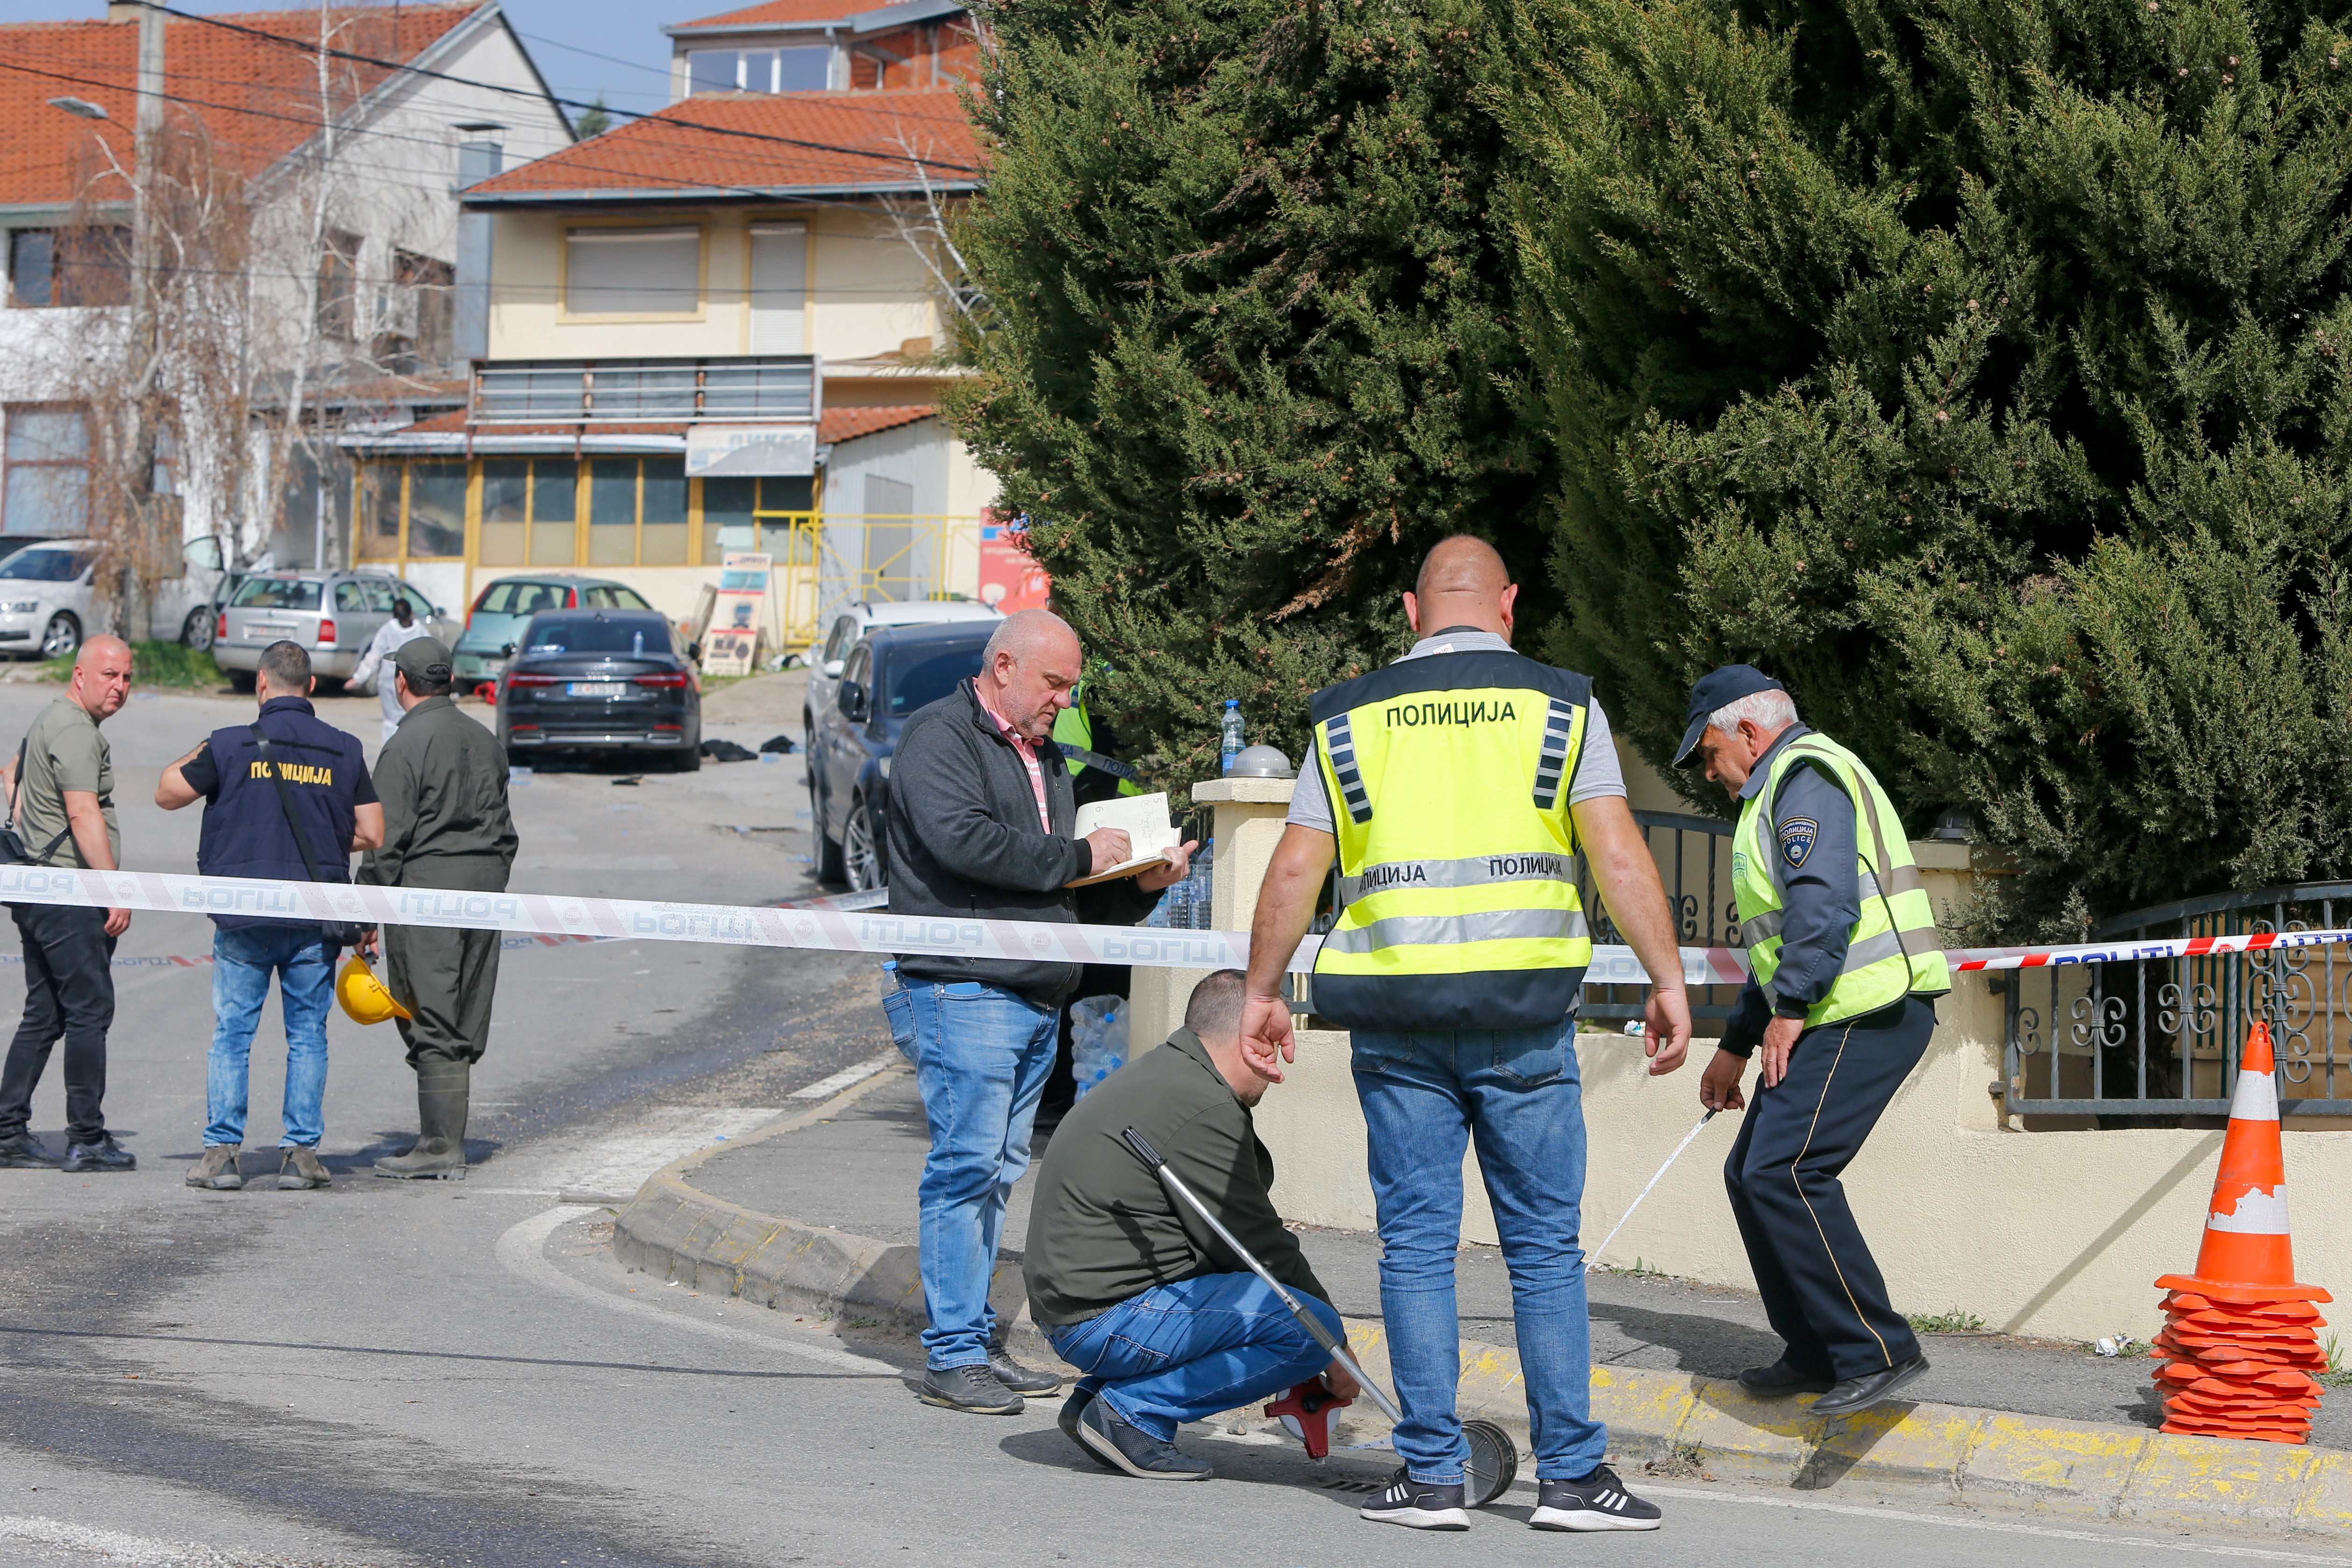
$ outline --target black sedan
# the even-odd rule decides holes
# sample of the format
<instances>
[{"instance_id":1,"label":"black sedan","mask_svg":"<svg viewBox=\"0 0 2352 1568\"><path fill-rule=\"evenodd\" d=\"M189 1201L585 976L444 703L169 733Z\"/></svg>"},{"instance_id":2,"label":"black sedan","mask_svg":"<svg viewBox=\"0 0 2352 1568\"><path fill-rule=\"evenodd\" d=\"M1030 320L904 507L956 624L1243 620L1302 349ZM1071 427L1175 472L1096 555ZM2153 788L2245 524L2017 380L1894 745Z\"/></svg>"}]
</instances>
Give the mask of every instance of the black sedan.
<instances>
[{"instance_id":1,"label":"black sedan","mask_svg":"<svg viewBox=\"0 0 2352 1568\"><path fill-rule=\"evenodd\" d=\"M673 771L688 772L700 767L700 695L693 647L682 643L667 621L657 613L613 610L544 613L531 619L496 689L498 731L511 762L525 765L537 754L559 750L640 751L658 754Z\"/></svg>"},{"instance_id":2,"label":"black sedan","mask_svg":"<svg viewBox=\"0 0 2352 1568\"><path fill-rule=\"evenodd\" d=\"M875 627L846 656L834 702L816 714L809 742L808 776L821 880L862 890L884 887L887 869L883 832L892 752L906 719L980 672L982 648L999 622L988 621Z\"/></svg>"}]
</instances>

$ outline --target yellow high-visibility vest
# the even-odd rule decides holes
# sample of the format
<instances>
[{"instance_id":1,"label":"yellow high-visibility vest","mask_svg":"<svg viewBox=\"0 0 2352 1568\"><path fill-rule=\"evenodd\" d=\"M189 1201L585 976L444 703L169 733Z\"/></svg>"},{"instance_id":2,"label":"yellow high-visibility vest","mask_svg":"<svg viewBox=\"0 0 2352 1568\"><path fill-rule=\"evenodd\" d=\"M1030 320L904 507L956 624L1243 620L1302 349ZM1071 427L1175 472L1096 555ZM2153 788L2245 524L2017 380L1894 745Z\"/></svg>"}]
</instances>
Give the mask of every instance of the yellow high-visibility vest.
<instances>
[{"instance_id":1,"label":"yellow high-visibility vest","mask_svg":"<svg viewBox=\"0 0 2352 1568\"><path fill-rule=\"evenodd\" d=\"M1852 930L1843 965L1829 994L1805 1015L1808 1027L1875 1012L1907 994L1941 995L1952 988L1932 907L1893 804L1866 765L1853 753L1821 734L1809 732L1792 740L1776 754L1764 786L1745 801L1734 840L1733 887L1752 974L1769 997L1779 965L1787 868L1775 842L1771 803L1791 767L1818 766L1840 784L1854 809L1861 915Z\"/></svg>"},{"instance_id":2,"label":"yellow high-visibility vest","mask_svg":"<svg viewBox=\"0 0 2352 1568\"><path fill-rule=\"evenodd\" d=\"M1559 1024L1573 1012L1592 947L1577 889L1579 848L1567 799L1585 737L1591 681L1513 653L1485 650L1409 658L1319 693L1312 700L1315 758L1334 811L1343 910L1315 962L1315 1012L1349 1028L1511 1028Z\"/></svg>"}]
</instances>

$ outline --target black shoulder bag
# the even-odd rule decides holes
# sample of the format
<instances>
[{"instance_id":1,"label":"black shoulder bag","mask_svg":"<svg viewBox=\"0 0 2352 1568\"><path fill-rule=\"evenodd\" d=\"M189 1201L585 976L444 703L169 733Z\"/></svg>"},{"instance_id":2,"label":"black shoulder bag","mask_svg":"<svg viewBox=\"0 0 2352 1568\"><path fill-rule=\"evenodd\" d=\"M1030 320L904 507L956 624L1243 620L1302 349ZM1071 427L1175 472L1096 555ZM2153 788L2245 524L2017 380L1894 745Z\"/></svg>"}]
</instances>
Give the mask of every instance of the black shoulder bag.
<instances>
[{"instance_id":1,"label":"black shoulder bag","mask_svg":"<svg viewBox=\"0 0 2352 1568\"><path fill-rule=\"evenodd\" d=\"M22 838L16 823L16 804L25 785L24 767L27 742L21 740L16 773L16 790L12 794L6 824L0 827L0 862L23 865L45 865L49 856L57 851L71 836L71 823L37 854L29 851Z\"/></svg>"},{"instance_id":2,"label":"black shoulder bag","mask_svg":"<svg viewBox=\"0 0 2352 1568\"><path fill-rule=\"evenodd\" d=\"M310 880L315 883L323 881L304 829L294 808L270 742L257 722L250 727L262 758L267 764L285 817ZM356 948L364 931L360 925L348 922L320 922L321 934L327 942L340 948Z\"/></svg>"}]
</instances>

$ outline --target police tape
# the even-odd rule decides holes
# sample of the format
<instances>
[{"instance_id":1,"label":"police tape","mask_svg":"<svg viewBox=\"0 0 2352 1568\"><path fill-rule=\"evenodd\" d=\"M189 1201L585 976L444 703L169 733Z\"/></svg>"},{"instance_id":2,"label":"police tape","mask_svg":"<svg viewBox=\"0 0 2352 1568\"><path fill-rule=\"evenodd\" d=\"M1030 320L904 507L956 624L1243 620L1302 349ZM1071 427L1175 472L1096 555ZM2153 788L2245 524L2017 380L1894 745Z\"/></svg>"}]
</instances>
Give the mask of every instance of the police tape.
<instances>
[{"instance_id":1,"label":"police tape","mask_svg":"<svg viewBox=\"0 0 2352 1568\"><path fill-rule=\"evenodd\" d=\"M1247 933L1146 927L1113 927L894 914L879 908L887 893L852 894L774 906L733 906L545 894L330 884L133 871L99 871L13 865L0 867L0 902L127 909L155 912L495 931L534 941L645 940L818 951L961 956L1024 961L1199 969L1246 966ZM1735 984L1746 977L1744 957L1730 949L1682 949L1686 983ZM1598 946L1586 978L1589 984L1644 985L1649 980L1630 948ZM1309 936L1291 958L1293 972L1310 970L1321 939Z\"/></svg>"},{"instance_id":2,"label":"police tape","mask_svg":"<svg viewBox=\"0 0 2352 1568\"><path fill-rule=\"evenodd\" d=\"M9 865L0 867L0 903L131 909L154 912L494 931L539 942L640 940L788 949L1193 969L1245 967L1250 942L1245 932L1086 925L897 914L881 908L888 894L876 891L763 906L736 906L545 894L372 886ZM2200 956L2281 948L2352 943L2352 930L2168 939L2126 943L1951 951L1947 957L1961 972ZM1685 984L1738 985L1748 976L1746 952L1724 947L1679 949ZM1586 984L1645 986L1650 979L1629 947L1595 945ZM1321 938L1310 936L1292 953L1291 973L1310 972Z\"/></svg>"}]
</instances>

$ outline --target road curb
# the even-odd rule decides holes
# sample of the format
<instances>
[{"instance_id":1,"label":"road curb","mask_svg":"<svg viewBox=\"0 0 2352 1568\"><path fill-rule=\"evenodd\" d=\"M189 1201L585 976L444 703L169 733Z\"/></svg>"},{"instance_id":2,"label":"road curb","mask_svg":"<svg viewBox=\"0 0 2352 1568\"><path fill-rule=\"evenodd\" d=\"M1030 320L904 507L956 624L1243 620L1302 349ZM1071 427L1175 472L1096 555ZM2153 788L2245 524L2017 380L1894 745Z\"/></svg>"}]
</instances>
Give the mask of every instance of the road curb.
<instances>
[{"instance_id":1,"label":"road curb","mask_svg":"<svg viewBox=\"0 0 2352 1568\"><path fill-rule=\"evenodd\" d=\"M2130 1426L2063 1422L2014 1413L1904 1402L1835 1422L1805 1415L1811 1399L1759 1401L1735 1383L1666 1372L1602 1366L1592 1371L1592 1415L1609 1425L1614 1458L1812 1492L1846 1481L1914 1488L2035 1514L2173 1529L2217 1524L2273 1533L2352 1533L2352 1452L2168 1434ZM690 1173L715 1153L780 1137L830 1118L905 1070L894 1068L751 1135L683 1157L647 1180L616 1219L614 1249L625 1267L767 1305L918 1331L925 1325L916 1249L753 1211L696 1189ZM1458 1407L1465 1418L1485 1416L1528 1442L1524 1381L1516 1352L1465 1339ZM1003 1266L991 1289L1025 1356L1051 1360L1050 1347L1028 1321L1017 1268ZM1349 1320L1349 1342L1376 1377L1387 1375L1386 1337L1379 1323Z\"/></svg>"}]
</instances>

